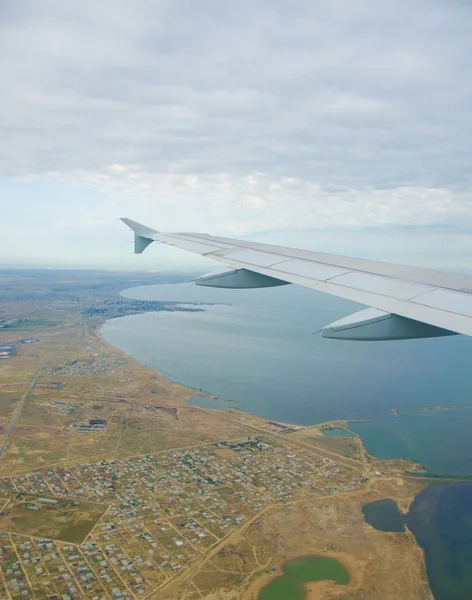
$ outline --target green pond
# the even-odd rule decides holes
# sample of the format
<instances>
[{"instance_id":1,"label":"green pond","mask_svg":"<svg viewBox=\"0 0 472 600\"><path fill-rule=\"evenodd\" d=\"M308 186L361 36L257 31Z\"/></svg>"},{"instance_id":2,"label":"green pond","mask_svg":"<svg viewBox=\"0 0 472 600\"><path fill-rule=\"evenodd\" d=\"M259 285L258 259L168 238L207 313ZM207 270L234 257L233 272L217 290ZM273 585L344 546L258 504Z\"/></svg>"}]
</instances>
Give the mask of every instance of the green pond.
<instances>
[{"instance_id":1,"label":"green pond","mask_svg":"<svg viewBox=\"0 0 472 600\"><path fill-rule=\"evenodd\" d=\"M328 429L323 429L322 432L323 435L331 437L346 437L350 438L355 437L353 433L352 433L346 429L342 428L332 428Z\"/></svg>"},{"instance_id":2,"label":"green pond","mask_svg":"<svg viewBox=\"0 0 472 600\"><path fill-rule=\"evenodd\" d=\"M259 600L303 600L305 595L303 585L296 581L284 576L280 576L275 578L260 591L259 596Z\"/></svg>"},{"instance_id":3,"label":"green pond","mask_svg":"<svg viewBox=\"0 0 472 600\"><path fill-rule=\"evenodd\" d=\"M307 556L294 559L285 563L282 568L284 575L275 578L260 591L259 600L302 600L305 596L303 583L325 580L335 581L338 584L345 585L350 582L350 576L348 570L336 560L332 558L317 556Z\"/></svg>"}]
</instances>

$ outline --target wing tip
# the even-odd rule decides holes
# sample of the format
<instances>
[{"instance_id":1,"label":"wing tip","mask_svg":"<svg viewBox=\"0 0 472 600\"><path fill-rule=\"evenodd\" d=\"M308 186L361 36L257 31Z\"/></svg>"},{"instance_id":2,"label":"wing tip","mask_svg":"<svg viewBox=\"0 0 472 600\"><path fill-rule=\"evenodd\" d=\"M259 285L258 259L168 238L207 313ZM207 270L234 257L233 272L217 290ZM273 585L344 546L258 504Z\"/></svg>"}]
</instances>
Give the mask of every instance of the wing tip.
<instances>
[{"instance_id":1,"label":"wing tip","mask_svg":"<svg viewBox=\"0 0 472 600\"><path fill-rule=\"evenodd\" d=\"M153 240L153 236L158 233L157 231L144 225L125 217L119 218L134 232L135 242L135 254L141 254Z\"/></svg>"},{"instance_id":2,"label":"wing tip","mask_svg":"<svg viewBox=\"0 0 472 600\"><path fill-rule=\"evenodd\" d=\"M138 235L144 237L155 234L160 232L156 230L126 217L122 217L119 219L123 222L132 230Z\"/></svg>"}]
</instances>

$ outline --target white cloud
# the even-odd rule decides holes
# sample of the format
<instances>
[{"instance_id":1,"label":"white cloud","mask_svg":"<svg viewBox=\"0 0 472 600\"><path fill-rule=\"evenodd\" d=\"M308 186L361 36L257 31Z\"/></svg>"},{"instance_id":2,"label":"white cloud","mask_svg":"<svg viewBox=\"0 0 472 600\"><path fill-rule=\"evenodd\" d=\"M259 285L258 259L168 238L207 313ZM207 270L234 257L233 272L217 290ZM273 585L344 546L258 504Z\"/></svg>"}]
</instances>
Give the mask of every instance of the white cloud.
<instances>
[{"instance_id":1,"label":"white cloud","mask_svg":"<svg viewBox=\"0 0 472 600\"><path fill-rule=\"evenodd\" d=\"M352 226L357 227L410 226L421 227L449 224L463 227L472 225L472 206L469 193L441 188L410 186L381 189L369 188L359 190L354 188L326 186L305 178L293 177L275 177L260 173L241 176L228 173L208 174L188 174L176 172L152 173L142 170L137 166L127 166L114 164L99 172L66 173L56 177L86 191L89 187L105 191L115 190L115 199L96 208L96 214L100 214L104 224L111 214L131 210L136 219L157 220L157 225L165 230L208 230L221 235L247 235L264 230L271 231L289 227L293 229Z\"/></svg>"},{"instance_id":2,"label":"white cloud","mask_svg":"<svg viewBox=\"0 0 472 600\"><path fill-rule=\"evenodd\" d=\"M84 235L105 227L116 216L128 215L166 229L204 230L229 235L248 235L280 229L430 227L445 225L463 232L471 223L472 153L472 67L471 4L457 0L383 1L243 0L237 3L158 0L65 3L60 0L7 0L0 6L0 76L3 88L0 97L0 172L9 180L2 190L7 204L2 223L10 229L31 227L25 250L31 253L36 224L41 221L48 241L68 227L77 227ZM67 194L41 194L45 181L60 182ZM13 240L7 232L0 241L0 256L7 256ZM34 252L49 257L51 242L44 240L34 246ZM103 249L98 238L88 246L98 257ZM79 243L70 238L71 256L80 256Z\"/></svg>"}]
</instances>

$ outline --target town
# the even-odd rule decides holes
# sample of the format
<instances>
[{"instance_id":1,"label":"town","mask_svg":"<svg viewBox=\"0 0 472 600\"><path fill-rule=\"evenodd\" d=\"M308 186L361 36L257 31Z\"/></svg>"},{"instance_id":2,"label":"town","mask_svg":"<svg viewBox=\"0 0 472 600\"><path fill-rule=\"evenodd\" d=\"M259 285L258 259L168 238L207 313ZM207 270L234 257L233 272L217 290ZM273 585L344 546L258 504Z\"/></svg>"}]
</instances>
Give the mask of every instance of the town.
<instances>
[{"instance_id":1,"label":"town","mask_svg":"<svg viewBox=\"0 0 472 600\"><path fill-rule=\"evenodd\" d=\"M2 584L5 588L0 594L4 598L44 597L70 600L80 594L96 599L144 597L167 582L225 539L230 533L270 504L295 502L308 498L355 491L363 487L362 473L343 462L291 447L269 437L257 436L229 442L222 441L183 451L173 451L53 469L21 476L3 478L0 483L0 494L6 501L0 515L0 544ZM37 535L42 522L53 514L71 517L71 505L59 508L57 503L71 501L83 503L74 526L65 528L52 538ZM14 520L8 512L14 499L17 504ZM27 536L22 522L29 522L32 534ZM95 520L87 513L98 508L100 515Z\"/></svg>"}]
</instances>

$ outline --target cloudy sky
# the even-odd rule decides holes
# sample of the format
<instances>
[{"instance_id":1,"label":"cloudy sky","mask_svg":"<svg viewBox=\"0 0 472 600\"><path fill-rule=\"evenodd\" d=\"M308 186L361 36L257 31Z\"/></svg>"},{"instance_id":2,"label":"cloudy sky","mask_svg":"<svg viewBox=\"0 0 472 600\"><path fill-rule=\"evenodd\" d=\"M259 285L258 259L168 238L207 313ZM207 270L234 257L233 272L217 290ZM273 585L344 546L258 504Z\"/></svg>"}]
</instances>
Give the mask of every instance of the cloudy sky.
<instances>
[{"instance_id":1,"label":"cloudy sky","mask_svg":"<svg viewBox=\"0 0 472 600\"><path fill-rule=\"evenodd\" d=\"M132 256L132 235L117 219L123 215L165 231L199 231L367 257L464 270L472 266L472 40L472 4L467 0L240 0L236 3L217 0L113 0L69 2L62 0L3 0L0 4L0 264L32 264L138 268L188 268L196 264L187 253L151 246L142 257Z\"/></svg>"}]
</instances>

